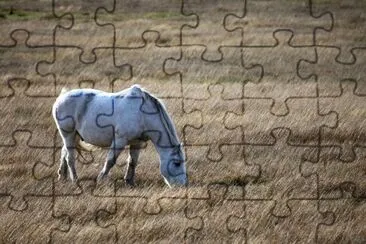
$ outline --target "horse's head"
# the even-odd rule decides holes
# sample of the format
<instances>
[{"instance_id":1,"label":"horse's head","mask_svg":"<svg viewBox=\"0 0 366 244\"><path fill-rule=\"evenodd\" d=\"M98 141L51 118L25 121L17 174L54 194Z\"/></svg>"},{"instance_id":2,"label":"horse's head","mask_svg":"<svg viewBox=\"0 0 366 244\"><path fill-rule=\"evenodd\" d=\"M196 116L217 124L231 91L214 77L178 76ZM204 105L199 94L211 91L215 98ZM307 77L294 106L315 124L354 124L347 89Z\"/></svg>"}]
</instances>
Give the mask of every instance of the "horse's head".
<instances>
[{"instance_id":1,"label":"horse's head","mask_svg":"<svg viewBox=\"0 0 366 244\"><path fill-rule=\"evenodd\" d=\"M161 163L161 172L167 185L172 186L187 186L188 184L188 180L185 163L185 156L183 150L183 148L181 144L174 146L166 150L167 155Z\"/></svg>"},{"instance_id":2,"label":"horse's head","mask_svg":"<svg viewBox=\"0 0 366 244\"><path fill-rule=\"evenodd\" d=\"M168 114L165 107L160 100L145 91L145 96L142 104L144 108L141 112L145 115L144 119L145 123L147 137L151 139L159 153L160 159L160 171L167 185L172 186L187 186L188 181L185 163L185 158L182 144L179 143L179 139L174 125L172 120ZM151 108L147 109L150 104Z\"/></svg>"}]
</instances>

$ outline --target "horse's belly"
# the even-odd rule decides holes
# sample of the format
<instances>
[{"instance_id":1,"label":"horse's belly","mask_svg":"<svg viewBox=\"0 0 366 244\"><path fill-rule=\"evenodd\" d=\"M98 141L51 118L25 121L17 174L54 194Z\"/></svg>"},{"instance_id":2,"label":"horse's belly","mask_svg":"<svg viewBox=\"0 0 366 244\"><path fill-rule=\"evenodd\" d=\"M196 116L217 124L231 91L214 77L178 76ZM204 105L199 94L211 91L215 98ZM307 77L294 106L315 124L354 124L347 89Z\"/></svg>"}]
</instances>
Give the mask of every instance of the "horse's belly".
<instances>
[{"instance_id":1,"label":"horse's belly","mask_svg":"<svg viewBox=\"0 0 366 244\"><path fill-rule=\"evenodd\" d=\"M87 122L80 126L77 130L82 140L86 142L87 143L97 146L104 147L110 147L113 140L114 133L113 132L113 128L111 127L103 128L99 127L96 125Z\"/></svg>"}]
</instances>

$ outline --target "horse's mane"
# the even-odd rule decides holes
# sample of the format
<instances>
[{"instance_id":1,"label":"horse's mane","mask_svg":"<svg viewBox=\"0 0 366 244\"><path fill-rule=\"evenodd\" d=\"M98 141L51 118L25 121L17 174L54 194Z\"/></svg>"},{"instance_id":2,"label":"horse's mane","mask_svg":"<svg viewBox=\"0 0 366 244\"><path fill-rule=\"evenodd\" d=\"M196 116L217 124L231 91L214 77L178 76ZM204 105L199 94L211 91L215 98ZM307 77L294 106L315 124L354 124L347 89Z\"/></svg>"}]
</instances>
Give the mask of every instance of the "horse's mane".
<instances>
[{"instance_id":1,"label":"horse's mane","mask_svg":"<svg viewBox=\"0 0 366 244\"><path fill-rule=\"evenodd\" d=\"M143 89L140 89L143 91L147 98L149 98L156 106L161 116L162 121L169 135L172 146L176 146L180 145L180 144L176 130L176 129L173 122L171 118L167 112L167 110L164 104L160 99L153 95L149 92Z\"/></svg>"}]
</instances>

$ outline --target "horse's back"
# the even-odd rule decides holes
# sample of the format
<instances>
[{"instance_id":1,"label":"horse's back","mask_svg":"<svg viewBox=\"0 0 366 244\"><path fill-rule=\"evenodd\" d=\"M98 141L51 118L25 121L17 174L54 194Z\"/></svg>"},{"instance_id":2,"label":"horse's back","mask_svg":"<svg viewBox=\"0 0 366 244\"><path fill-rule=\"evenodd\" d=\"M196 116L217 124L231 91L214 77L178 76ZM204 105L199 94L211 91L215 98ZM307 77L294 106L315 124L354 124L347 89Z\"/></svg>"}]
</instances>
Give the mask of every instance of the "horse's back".
<instances>
[{"instance_id":1,"label":"horse's back","mask_svg":"<svg viewBox=\"0 0 366 244\"><path fill-rule=\"evenodd\" d=\"M117 130L123 133L139 131L135 128L139 127L141 113L139 112L142 101L143 92L137 85L116 93L110 93L93 89L77 89L71 90L59 96L54 105L54 115L57 125L64 130L71 131L77 131L85 141L95 145L100 144L108 144L113 137ZM99 139L101 142L97 143Z\"/></svg>"},{"instance_id":2,"label":"horse's back","mask_svg":"<svg viewBox=\"0 0 366 244\"><path fill-rule=\"evenodd\" d=\"M141 89L137 86L133 86L129 88L124 90L117 93L113 93L105 92L100 90L92 89L74 89L66 92L60 95L56 100L53 107L55 112L62 113L70 115L70 113L84 114L87 108L97 109L100 108L102 113L104 108L112 107L112 103L116 103L120 104L127 100L131 97L136 97L143 96Z\"/></svg>"}]
</instances>

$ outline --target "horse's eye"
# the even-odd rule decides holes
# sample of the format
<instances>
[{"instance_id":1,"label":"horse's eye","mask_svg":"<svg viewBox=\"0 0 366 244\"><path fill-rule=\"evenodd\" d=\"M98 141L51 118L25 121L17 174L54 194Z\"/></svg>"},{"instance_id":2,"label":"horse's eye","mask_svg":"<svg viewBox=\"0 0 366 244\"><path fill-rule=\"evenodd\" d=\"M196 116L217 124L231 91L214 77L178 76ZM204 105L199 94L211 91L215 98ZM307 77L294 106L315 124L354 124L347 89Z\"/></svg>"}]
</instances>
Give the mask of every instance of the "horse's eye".
<instances>
[{"instance_id":1,"label":"horse's eye","mask_svg":"<svg viewBox=\"0 0 366 244\"><path fill-rule=\"evenodd\" d=\"M180 167L181 166L181 162L177 161L174 161L173 163L175 167Z\"/></svg>"}]
</instances>

